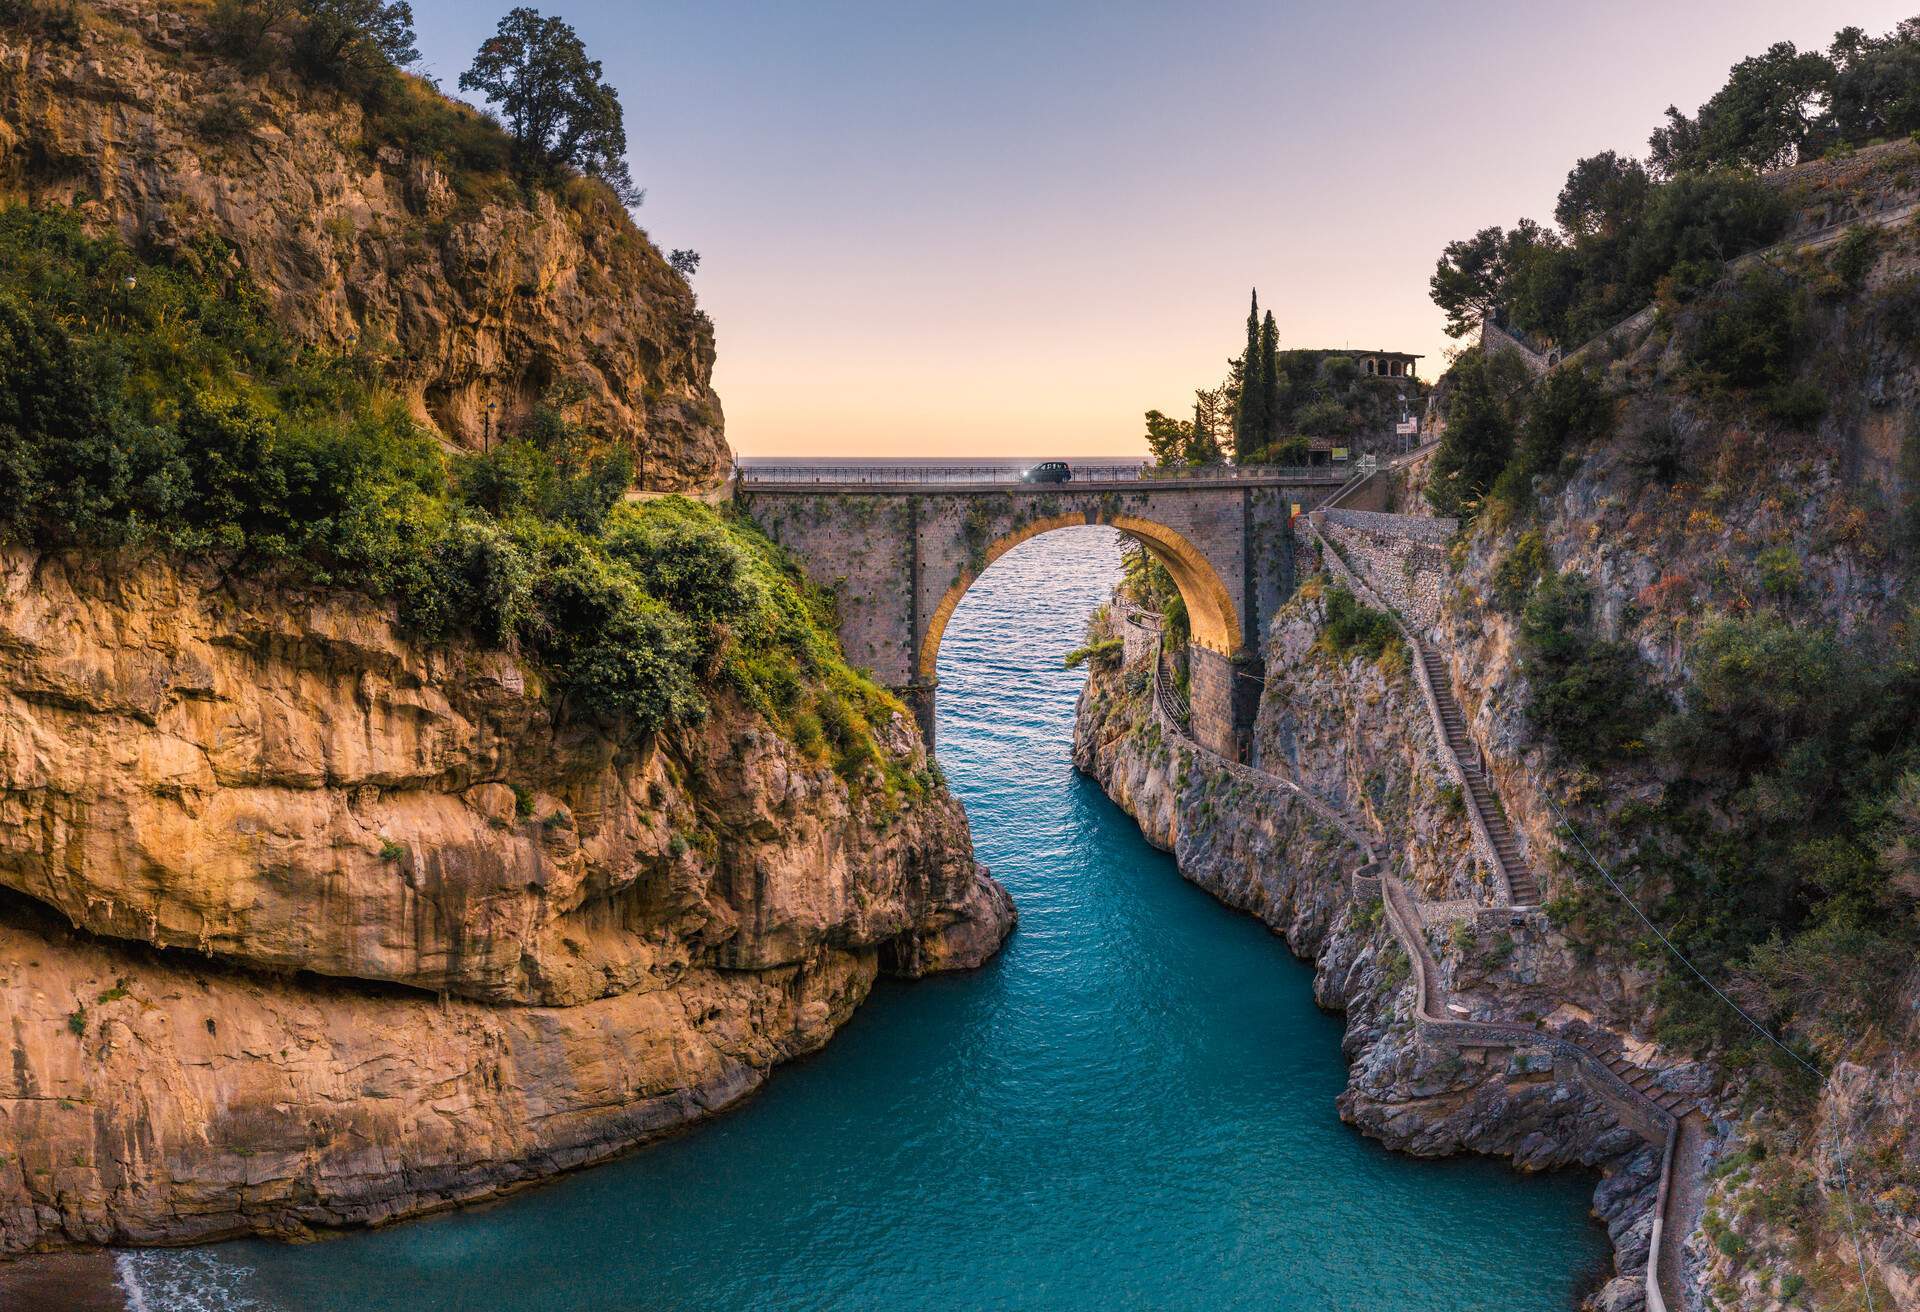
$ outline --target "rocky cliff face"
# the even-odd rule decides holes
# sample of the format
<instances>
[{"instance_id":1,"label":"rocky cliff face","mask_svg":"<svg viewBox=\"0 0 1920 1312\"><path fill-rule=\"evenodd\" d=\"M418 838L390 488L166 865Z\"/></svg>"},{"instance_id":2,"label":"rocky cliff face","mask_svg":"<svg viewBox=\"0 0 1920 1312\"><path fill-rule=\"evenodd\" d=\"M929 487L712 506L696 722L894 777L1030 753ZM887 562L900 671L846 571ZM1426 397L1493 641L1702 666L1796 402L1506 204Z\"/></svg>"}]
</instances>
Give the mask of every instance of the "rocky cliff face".
<instances>
[{"instance_id":1,"label":"rocky cliff face","mask_svg":"<svg viewBox=\"0 0 1920 1312\"><path fill-rule=\"evenodd\" d=\"M1461 544L1443 627L1466 693L1473 735L1487 751L1500 792L1552 895L1592 882L1583 858L1563 844L1545 797L1557 797L1602 861L1629 870L1650 830L1638 819L1697 783L1645 756L1579 768L1557 754L1528 720L1529 688L1515 607L1500 600L1502 567L1531 546L1552 569L1579 575L1591 584L1595 631L1632 646L1647 682L1667 698L1685 698L1695 640L1713 619L1769 611L1799 632L1830 631L1840 642L1861 641L1895 660L1914 624L1913 518L1920 473L1920 361L1907 315L1920 279L1920 240L1908 222L1872 235L1859 268L1843 276L1834 246L1780 255L1773 263L1807 294L1796 352L1824 411L1808 423L1782 423L1691 380L1685 316L1665 318L1621 343L1602 367L1618 402L1611 433L1539 483L1540 513L1528 522L1491 521ZM1769 1308L1856 1298L1864 1267L1882 1302L1920 1307L1920 1238L1911 1227L1920 1185L1920 1076L1920 973L1909 970L1894 983L1886 1020L1851 1036L1810 1104L1792 1109L1748 1097L1737 1078L1722 1085L1720 1136L1696 1253L1701 1285L1723 1307ZM1657 966L1625 929L1585 935L1600 961L1563 982L1602 1018L1646 1034L1656 1027ZM1801 219L1801 231L1885 207L1894 181L1911 202L1913 147L1903 143L1800 171L1795 186L1829 198ZM1729 809L1764 807L1764 798L1741 797ZM1642 896L1657 908L1662 891L1656 882Z\"/></svg>"},{"instance_id":2,"label":"rocky cliff face","mask_svg":"<svg viewBox=\"0 0 1920 1312\"><path fill-rule=\"evenodd\" d=\"M1408 960L1385 924L1378 898L1355 898L1353 877L1366 855L1325 818L1280 787L1264 787L1169 734L1153 713L1146 664L1093 669L1076 723L1075 762L1138 820L1149 840L1173 852L1183 875L1280 932L1294 951L1315 961L1315 998L1346 1013L1349 1086L1338 1102L1343 1119L1398 1150L1429 1156L1474 1151L1505 1155L1529 1170L1584 1165L1606 1173L1594 1202L1615 1243L1620 1274L1594 1297L1596 1307L1637 1307L1659 1168L1657 1153L1578 1085L1556 1080L1552 1054L1522 1046L1509 1053L1463 1052L1421 1044L1415 1032ZM1321 611L1317 589L1309 587L1285 607L1269 629L1266 687L1255 735L1264 768L1285 775L1393 840L1379 848L1389 867L1436 899L1465 897L1475 881L1464 817L1449 799L1429 719L1403 668L1329 655L1319 643ZM1436 943L1436 956L1452 987L1475 1008L1516 981L1524 992L1562 962L1548 942L1524 932L1500 945L1468 932Z\"/></svg>"},{"instance_id":3,"label":"rocky cliff face","mask_svg":"<svg viewBox=\"0 0 1920 1312\"><path fill-rule=\"evenodd\" d=\"M347 594L272 589L166 560L0 553L0 974L10 1060L0 1107L0 1249L89 1241L158 1242L369 1223L460 1201L616 1152L727 1105L759 1084L773 1064L823 1044L885 968L908 974L979 964L1012 925L1011 902L973 861L963 813L931 779L911 724L900 716L883 737L923 789L854 791L736 703L636 749L552 720L536 672L497 650L413 647L397 635L390 608Z\"/></svg>"},{"instance_id":4,"label":"rocky cliff face","mask_svg":"<svg viewBox=\"0 0 1920 1312\"><path fill-rule=\"evenodd\" d=\"M433 123L383 125L352 100L305 84L284 69L250 74L233 59L209 54L209 8L137 0L98 0L77 8L70 24L0 25L0 199L77 204L96 225L115 228L135 247L238 260L297 340L359 354L402 394L418 418L464 448L514 428L544 398L606 439L629 444L647 486L679 490L716 485L730 467L719 401L711 389L714 332L687 285L605 189L589 182L535 193L435 149L435 132L485 133L484 126L418 82L407 85L408 102Z\"/></svg>"}]
</instances>

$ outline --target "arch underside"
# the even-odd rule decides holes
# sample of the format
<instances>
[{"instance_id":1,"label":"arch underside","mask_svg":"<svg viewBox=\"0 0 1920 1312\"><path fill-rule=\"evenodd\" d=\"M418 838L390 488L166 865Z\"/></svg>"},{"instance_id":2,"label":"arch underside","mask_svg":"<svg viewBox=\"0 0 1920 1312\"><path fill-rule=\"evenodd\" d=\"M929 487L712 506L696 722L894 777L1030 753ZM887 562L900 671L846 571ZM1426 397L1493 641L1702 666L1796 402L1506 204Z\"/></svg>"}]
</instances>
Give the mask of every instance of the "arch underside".
<instances>
[{"instance_id":1,"label":"arch underside","mask_svg":"<svg viewBox=\"0 0 1920 1312\"><path fill-rule=\"evenodd\" d=\"M1242 651L1244 643L1241 625L1231 593L1204 554L1187 538L1164 525L1137 516L1121 514L1103 518L1098 512L1075 511L1034 520L999 538L986 548L981 571L967 571L949 588L931 616L920 647L917 671L921 682L931 685L936 678L938 652L946 625L966 592L984 571L1009 550L1041 534L1063 528L1093 525L1115 527L1142 544L1168 571L1186 604L1193 643L1230 658Z\"/></svg>"}]
</instances>

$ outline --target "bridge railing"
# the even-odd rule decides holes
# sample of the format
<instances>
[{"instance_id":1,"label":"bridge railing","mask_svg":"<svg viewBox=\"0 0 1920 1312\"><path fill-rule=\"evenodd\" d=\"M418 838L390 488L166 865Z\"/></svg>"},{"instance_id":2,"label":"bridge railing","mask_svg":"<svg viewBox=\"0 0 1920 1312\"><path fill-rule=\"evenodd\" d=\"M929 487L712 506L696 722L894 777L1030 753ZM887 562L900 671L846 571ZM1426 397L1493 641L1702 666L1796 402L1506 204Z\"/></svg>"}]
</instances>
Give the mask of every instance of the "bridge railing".
<instances>
[{"instance_id":1,"label":"bridge railing","mask_svg":"<svg viewBox=\"0 0 1920 1312\"><path fill-rule=\"evenodd\" d=\"M1071 484L1024 484L1021 467L1002 465L831 465L784 463L743 465L738 470L739 484L747 489L758 486L898 484L925 485L992 485L1058 487L1125 485L1173 481L1230 482L1263 481L1340 483L1351 473L1345 466L1315 466L1223 465L1180 468L1087 465L1074 469Z\"/></svg>"}]
</instances>

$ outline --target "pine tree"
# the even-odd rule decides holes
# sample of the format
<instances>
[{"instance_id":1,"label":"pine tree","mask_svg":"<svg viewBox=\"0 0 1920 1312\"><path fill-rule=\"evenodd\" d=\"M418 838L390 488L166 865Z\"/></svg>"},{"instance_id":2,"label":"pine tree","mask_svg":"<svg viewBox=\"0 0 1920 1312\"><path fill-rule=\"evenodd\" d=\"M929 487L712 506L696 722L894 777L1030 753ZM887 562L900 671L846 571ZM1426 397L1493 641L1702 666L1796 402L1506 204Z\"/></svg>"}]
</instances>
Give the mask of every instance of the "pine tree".
<instances>
[{"instance_id":1,"label":"pine tree","mask_svg":"<svg viewBox=\"0 0 1920 1312\"><path fill-rule=\"evenodd\" d=\"M1280 438L1279 428L1282 421L1281 396L1283 377L1280 366L1277 325L1270 309L1263 319L1260 341L1260 355L1263 373L1262 380L1263 392L1262 411L1264 422L1258 446L1264 449Z\"/></svg>"},{"instance_id":2,"label":"pine tree","mask_svg":"<svg viewBox=\"0 0 1920 1312\"><path fill-rule=\"evenodd\" d=\"M1234 458L1237 463L1245 463L1250 455L1263 444L1268 426L1268 361L1262 350L1262 332L1256 289L1253 294L1247 325L1247 338L1242 368L1241 384L1235 414L1234 435Z\"/></svg>"}]
</instances>

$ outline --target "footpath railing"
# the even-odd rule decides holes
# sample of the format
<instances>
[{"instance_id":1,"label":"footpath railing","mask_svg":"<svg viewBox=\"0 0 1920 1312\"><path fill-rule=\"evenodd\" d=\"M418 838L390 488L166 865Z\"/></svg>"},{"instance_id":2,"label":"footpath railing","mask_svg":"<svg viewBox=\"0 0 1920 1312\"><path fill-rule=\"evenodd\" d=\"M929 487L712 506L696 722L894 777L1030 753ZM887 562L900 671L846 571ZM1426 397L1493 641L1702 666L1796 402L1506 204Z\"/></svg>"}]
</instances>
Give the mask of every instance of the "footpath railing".
<instances>
[{"instance_id":1,"label":"footpath railing","mask_svg":"<svg viewBox=\"0 0 1920 1312\"><path fill-rule=\"evenodd\" d=\"M757 487L893 485L970 487L979 486L1024 487L1056 492L1095 487L1176 484L1232 484L1236 483L1337 484L1349 478L1349 471L1339 466L1225 465L1172 468L1149 466L1084 465L1073 470L1070 483L1026 482L1021 467L1014 465L862 465L783 463L742 465L738 469L739 486L746 491Z\"/></svg>"},{"instance_id":2,"label":"footpath railing","mask_svg":"<svg viewBox=\"0 0 1920 1312\"><path fill-rule=\"evenodd\" d=\"M1180 695L1168 669L1170 658L1162 641L1157 645L1154 665L1153 694L1156 705L1163 714L1180 725L1183 731L1191 725L1191 710L1189 701Z\"/></svg>"},{"instance_id":3,"label":"footpath railing","mask_svg":"<svg viewBox=\"0 0 1920 1312\"><path fill-rule=\"evenodd\" d=\"M1655 1198L1653 1232L1645 1278L1647 1312L1668 1312L1669 1302L1663 1284L1675 1259L1662 1240L1673 1190L1672 1171L1683 1118L1694 1111L1679 1094L1668 1094L1665 1101L1650 1096L1616 1068L1625 1063L1578 1037L1519 1022L1481 1021L1457 1017L1449 1011L1419 915L1403 884L1379 857L1366 830L1355 819L1284 776L1227 760L1197 742L1164 706L1160 653L1156 650L1150 706L1163 735L1200 760L1237 781L1301 802L1355 845L1365 860L1349 874L1350 892L1357 900L1380 896L1391 932L1408 958L1415 991L1413 1017L1417 1037L1477 1048L1545 1047L1630 1128L1662 1149L1662 1168ZM1636 1072L1633 1078L1650 1078L1650 1073Z\"/></svg>"},{"instance_id":4,"label":"footpath railing","mask_svg":"<svg viewBox=\"0 0 1920 1312\"><path fill-rule=\"evenodd\" d=\"M1275 791L1288 800L1297 800L1333 827L1365 854L1368 867L1375 861L1373 849L1365 827L1352 817L1285 776L1230 760L1206 747L1191 737L1187 723L1174 715L1168 703L1178 706L1164 677L1164 652L1156 650L1151 697L1153 711L1164 735L1177 739L1182 748L1196 755L1210 766L1259 791Z\"/></svg>"}]
</instances>

